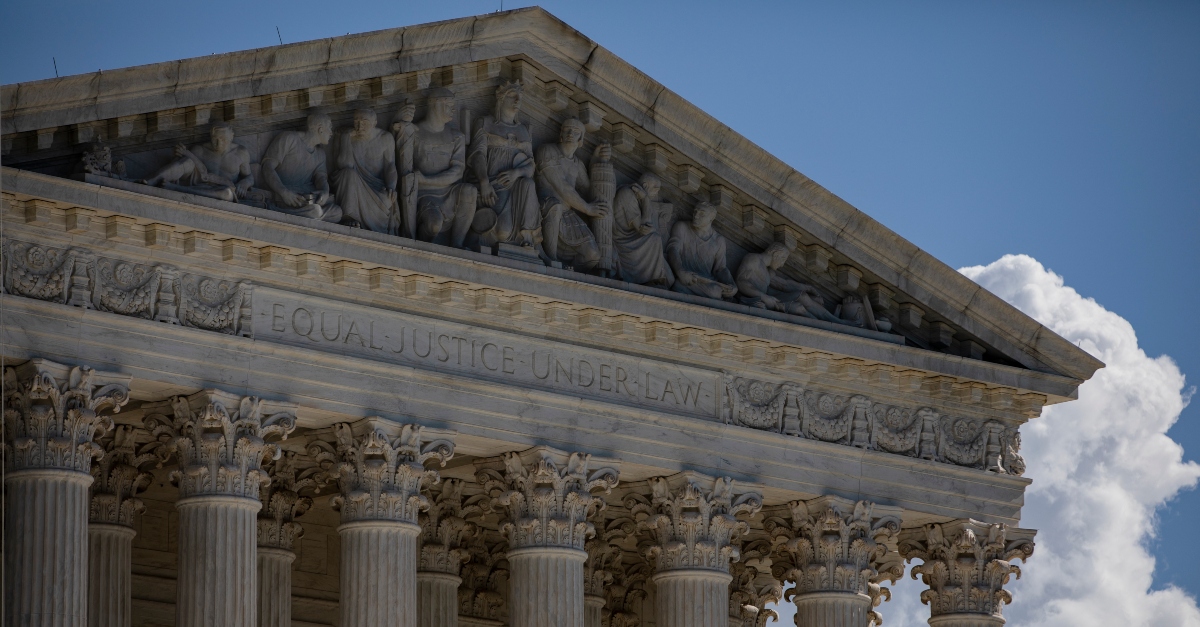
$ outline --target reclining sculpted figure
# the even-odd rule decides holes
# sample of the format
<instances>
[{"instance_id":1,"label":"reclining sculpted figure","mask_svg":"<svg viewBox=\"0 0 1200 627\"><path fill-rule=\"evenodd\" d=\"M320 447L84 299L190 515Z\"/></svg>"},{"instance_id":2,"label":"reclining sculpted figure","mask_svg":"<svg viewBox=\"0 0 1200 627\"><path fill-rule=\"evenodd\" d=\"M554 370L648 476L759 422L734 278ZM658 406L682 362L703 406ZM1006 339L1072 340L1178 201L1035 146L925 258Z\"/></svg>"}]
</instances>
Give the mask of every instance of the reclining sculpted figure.
<instances>
[{"instance_id":1,"label":"reclining sculpted figure","mask_svg":"<svg viewBox=\"0 0 1200 627\"><path fill-rule=\"evenodd\" d=\"M783 243L774 242L762 253L750 253L745 256L737 270L738 300L746 305L843 324L844 322L826 309L817 290L810 285L794 281L783 276L779 271L787 261L791 251ZM769 289L776 290L778 295L768 294Z\"/></svg>"},{"instance_id":2,"label":"reclining sculpted figure","mask_svg":"<svg viewBox=\"0 0 1200 627\"><path fill-rule=\"evenodd\" d=\"M236 202L247 195L254 182L250 167L249 153L243 146L234 143L234 130L227 124L219 123L210 128L210 142L188 148L181 143L175 147L175 160L144 181L145 184L232 202Z\"/></svg>"}]
</instances>

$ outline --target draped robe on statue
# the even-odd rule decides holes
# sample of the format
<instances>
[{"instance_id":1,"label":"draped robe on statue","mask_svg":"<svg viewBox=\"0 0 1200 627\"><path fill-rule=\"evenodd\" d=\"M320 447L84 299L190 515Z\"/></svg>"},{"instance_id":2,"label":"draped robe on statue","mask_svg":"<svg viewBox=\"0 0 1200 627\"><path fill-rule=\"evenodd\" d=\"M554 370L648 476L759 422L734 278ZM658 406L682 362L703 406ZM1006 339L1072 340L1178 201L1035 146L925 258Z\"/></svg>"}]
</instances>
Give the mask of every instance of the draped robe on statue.
<instances>
[{"instance_id":1,"label":"draped robe on statue","mask_svg":"<svg viewBox=\"0 0 1200 627\"><path fill-rule=\"evenodd\" d=\"M333 178L333 186L338 201L346 217L356 220L363 228L373 231L395 234L399 231L399 219L395 201L388 193L384 182L385 168L395 168L395 163L374 155L395 153L395 143L390 133L382 131L370 139L362 140L353 139L352 131L344 131L339 135L337 147L337 161L338 169Z\"/></svg>"},{"instance_id":2,"label":"draped robe on statue","mask_svg":"<svg viewBox=\"0 0 1200 627\"><path fill-rule=\"evenodd\" d=\"M619 261L621 277L624 281L636 284L656 284L668 286L674 283L675 278L665 258L662 238L658 230L660 203L649 200L645 201L652 204L649 216L642 216L641 203L630 187L626 186L618 190L614 202L613 240ZM651 228L648 233L641 233L641 227L647 217Z\"/></svg>"},{"instance_id":3,"label":"draped robe on statue","mask_svg":"<svg viewBox=\"0 0 1200 627\"><path fill-rule=\"evenodd\" d=\"M521 243L521 231L535 232L540 228L541 214L533 178L523 176L514 180L509 187L503 188L493 183L497 199L495 206L490 208L496 218L494 224L486 226L486 212L480 211L476 216L475 225L485 225L480 236L480 243L485 246L493 246L500 242ZM506 124L488 116L483 119L472 140L468 162L474 161L475 155L482 153L486 159L488 177L492 178L504 171L533 165L532 137L528 127L519 123Z\"/></svg>"}]
</instances>

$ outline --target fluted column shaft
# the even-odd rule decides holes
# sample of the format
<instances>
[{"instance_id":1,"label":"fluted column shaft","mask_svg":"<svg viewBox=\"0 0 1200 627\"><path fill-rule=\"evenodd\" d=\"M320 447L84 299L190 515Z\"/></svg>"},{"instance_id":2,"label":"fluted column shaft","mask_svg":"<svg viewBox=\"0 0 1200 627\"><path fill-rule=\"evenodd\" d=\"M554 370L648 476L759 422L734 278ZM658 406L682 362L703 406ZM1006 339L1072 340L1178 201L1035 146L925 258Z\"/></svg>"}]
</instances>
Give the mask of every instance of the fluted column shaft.
<instances>
[{"instance_id":1,"label":"fluted column shaft","mask_svg":"<svg viewBox=\"0 0 1200 627\"><path fill-rule=\"evenodd\" d=\"M89 486L94 479L88 474L62 469L38 469L12 472L6 477L5 563L6 591L4 625L24 627L82 627L87 619Z\"/></svg>"},{"instance_id":2,"label":"fluted column shaft","mask_svg":"<svg viewBox=\"0 0 1200 627\"><path fill-rule=\"evenodd\" d=\"M931 627L1000 627L1004 625L1006 621L1001 617L992 615L970 614L951 614L932 617L927 621Z\"/></svg>"},{"instance_id":3,"label":"fluted column shaft","mask_svg":"<svg viewBox=\"0 0 1200 627\"><path fill-rule=\"evenodd\" d=\"M658 573L652 578L657 590L656 607L656 627L727 627L729 619L729 587L732 577L727 573L711 570L671 570Z\"/></svg>"},{"instance_id":4,"label":"fluted column shaft","mask_svg":"<svg viewBox=\"0 0 1200 627\"><path fill-rule=\"evenodd\" d=\"M585 627L603 627L603 611L605 603L605 598L600 596L586 595L584 601L584 623Z\"/></svg>"},{"instance_id":5,"label":"fluted column shaft","mask_svg":"<svg viewBox=\"0 0 1200 627\"><path fill-rule=\"evenodd\" d=\"M187 498L176 503L179 513L179 534L176 627L255 627L257 614L257 545L256 516L261 506L257 500L234 496L207 495Z\"/></svg>"},{"instance_id":6,"label":"fluted column shaft","mask_svg":"<svg viewBox=\"0 0 1200 627\"><path fill-rule=\"evenodd\" d=\"M137 532L128 526L115 524L91 523L88 527L89 540L88 627L127 627L131 626L132 554L132 544Z\"/></svg>"},{"instance_id":7,"label":"fluted column shaft","mask_svg":"<svg viewBox=\"0 0 1200 627\"><path fill-rule=\"evenodd\" d=\"M461 577L450 573L421 571L416 574L417 588L417 627L458 627L458 588L462 581Z\"/></svg>"},{"instance_id":8,"label":"fluted column shaft","mask_svg":"<svg viewBox=\"0 0 1200 627\"><path fill-rule=\"evenodd\" d=\"M416 581L418 524L387 520L366 520L344 523L338 528L342 549L340 583L341 627L416 627L417 585Z\"/></svg>"},{"instance_id":9,"label":"fluted column shaft","mask_svg":"<svg viewBox=\"0 0 1200 627\"><path fill-rule=\"evenodd\" d=\"M586 551L560 547L526 547L508 551L510 574L509 615L512 627L584 627L584 586L583 565L587 558Z\"/></svg>"},{"instance_id":10,"label":"fluted column shaft","mask_svg":"<svg viewBox=\"0 0 1200 627\"><path fill-rule=\"evenodd\" d=\"M291 570L295 555L292 551L279 548L258 546L257 553L258 627L291 627L291 607L292 603L291 584Z\"/></svg>"},{"instance_id":11,"label":"fluted column shaft","mask_svg":"<svg viewBox=\"0 0 1200 627\"><path fill-rule=\"evenodd\" d=\"M795 625L805 627L867 627L870 623L870 614L872 607L872 599L867 595L845 592L810 592L793 596L793 601L796 607Z\"/></svg>"}]
</instances>

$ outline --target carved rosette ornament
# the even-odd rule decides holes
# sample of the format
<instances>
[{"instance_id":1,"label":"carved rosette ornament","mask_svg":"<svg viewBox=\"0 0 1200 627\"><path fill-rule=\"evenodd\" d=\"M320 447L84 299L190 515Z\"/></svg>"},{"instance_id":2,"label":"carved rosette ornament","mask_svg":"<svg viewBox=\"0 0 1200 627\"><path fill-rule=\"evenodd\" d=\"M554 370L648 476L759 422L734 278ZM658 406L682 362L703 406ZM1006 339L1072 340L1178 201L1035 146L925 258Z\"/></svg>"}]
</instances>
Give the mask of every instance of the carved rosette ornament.
<instances>
[{"instance_id":1,"label":"carved rosette ornament","mask_svg":"<svg viewBox=\"0 0 1200 627\"><path fill-rule=\"evenodd\" d=\"M4 373L4 488L8 511L4 521L5 625L82 624L88 617L89 561L89 494L92 460L104 456L104 448L95 440L112 428L112 420L99 412L120 409L128 400L128 376L94 371L89 368L71 367L35 358ZM122 526L123 533L131 539L131 530Z\"/></svg>"},{"instance_id":2,"label":"carved rosette ornament","mask_svg":"<svg viewBox=\"0 0 1200 627\"><path fill-rule=\"evenodd\" d=\"M762 498L758 492L735 489L735 483L728 477L714 478L686 471L669 477L649 479L651 498L649 504L636 504L634 499L626 499L632 514L638 521L640 528L649 532L655 542L646 550L646 559L655 564L657 572L653 578L657 591L656 624L662 627L682 627L686 626L727 627L729 616L730 563L740 558L740 552L734 542L749 530L748 524L737 516L752 516L762 508Z\"/></svg>"},{"instance_id":3,"label":"carved rosette ornament","mask_svg":"<svg viewBox=\"0 0 1200 627\"><path fill-rule=\"evenodd\" d=\"M905 560L921 559L924 563L911 568L912 577L921 579L929 588L921 593L921 601L931 607L930 624L939 627L996 627L1003 624L1002 606L1012 601L1011 593L1003 589L1013 575L1020 578L1020 569L1011 562L1016 559L1027 560L1034 551L1033 530L1009 529L1004 524L990 524L968 519L939 524L926 524L922 530L907 531L900 537L899 550Z\"/></svg>"},{"instance_id":4,"label":"carved rosette ornament","mask_svg":"<svg viewBox=\"0 0 1200 627\"><path fill-rule=\"evenodd\" d=\"M768 518L764 525L776 543L777 570L784 580L795 584L784 597L797 603L797 624L805 624L816 616L838 616L837 625L883 624L880 615L873 609L890 596L889 590L879 584L885 580L895 582L904 572L894 547L901 521L899 508L880 506L864 501L855 502L831 495L805 502L797 501L789 504L790 524L779 517Z\"/></svg>"}]
</instances>

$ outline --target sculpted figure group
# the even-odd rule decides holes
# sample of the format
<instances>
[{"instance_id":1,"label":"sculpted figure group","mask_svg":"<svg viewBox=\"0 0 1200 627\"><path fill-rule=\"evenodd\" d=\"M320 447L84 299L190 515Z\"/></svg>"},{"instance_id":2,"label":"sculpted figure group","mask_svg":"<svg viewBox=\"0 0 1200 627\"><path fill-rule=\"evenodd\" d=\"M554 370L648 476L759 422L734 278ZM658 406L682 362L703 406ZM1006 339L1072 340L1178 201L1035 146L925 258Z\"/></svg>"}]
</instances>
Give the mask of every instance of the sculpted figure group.
<instances>
[{"instance_id":1,"label":"sculpted figure group","mask_svg":"<svg viewBox=\"0 0 1200 627\"><path fill-rule=\"evenodd\" d=\"M304 131L283 131L274 137L261 160L256 181L247 149L235 143L231 126L214 124L208 144L175 147L175 159L143 183L228 201L246 203L290 214L461 248L518 246L549 264L702 297L853 326L876 328L868 302L851 295L831 313L815 287L788 279L780 271L792 251L782 243L771 244L764 252L747 254L734 273L727 265L727 240L712 227L718 208L704 201L695 205L690 218L673 222L675 207L660 198L663 183L653 174L645 173L634 183L617 188L610 144L600 143L587 156L578 155L586 140L586 125L574 118L563 121L557 142L534 148L531 128L518 120L524 88L519 82L503 82L496 90L494 112L480 119L473 133L454 124L457 108L454 92L440 86L429 91L425 119L414 121L416 106L406 101L387 130L380 128L375 111L365 108L355 111L352 126L334 133L329 115L310 114ZM332 141L333 173L327 170L325 146Z\"/></svg>"}]
</instances>

